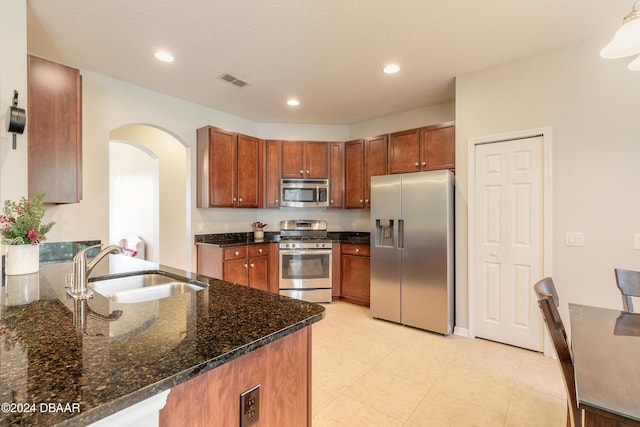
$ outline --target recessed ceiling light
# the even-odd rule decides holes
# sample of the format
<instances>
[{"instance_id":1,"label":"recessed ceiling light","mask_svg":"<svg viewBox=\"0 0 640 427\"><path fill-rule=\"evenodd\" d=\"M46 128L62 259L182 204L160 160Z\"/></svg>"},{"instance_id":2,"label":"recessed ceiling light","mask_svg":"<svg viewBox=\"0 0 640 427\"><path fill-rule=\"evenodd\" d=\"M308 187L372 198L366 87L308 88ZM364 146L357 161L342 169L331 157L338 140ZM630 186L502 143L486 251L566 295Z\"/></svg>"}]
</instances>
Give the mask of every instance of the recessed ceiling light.
<instances>
[{"instance_id":1,"label":"recessed ceiling light","mask_svg":"<svg viewBox=\"0 0 640 427\"><path fill-rule=\"evenodd\" d=\"M174 61L174 57L169 52L163 51L157 51L154 56L159 60L163 62L172 62Z\"/></svg>"},{"instance_id":2,"label":"recessed ceiling light","mask_svg":"<svg viewBox=\"0 0 640 427\"><path fill-rule=\"evenodd\" d=\"M300 104L299 100L295 99L290 99L287 101L287 105L292 106L298 106Z\"/></svg>"},{"instance_id":3,"label":"recessed ceiling light","mask_svg":"<svg viewBox=\"0 0 640 427\"><path fill-rule=\"evenodd\" d=\"M384 73L390 74L397 73L400 69L400 67L398 65L394 64L390 64L383 68Z\"/></svg>"}]
</instances>

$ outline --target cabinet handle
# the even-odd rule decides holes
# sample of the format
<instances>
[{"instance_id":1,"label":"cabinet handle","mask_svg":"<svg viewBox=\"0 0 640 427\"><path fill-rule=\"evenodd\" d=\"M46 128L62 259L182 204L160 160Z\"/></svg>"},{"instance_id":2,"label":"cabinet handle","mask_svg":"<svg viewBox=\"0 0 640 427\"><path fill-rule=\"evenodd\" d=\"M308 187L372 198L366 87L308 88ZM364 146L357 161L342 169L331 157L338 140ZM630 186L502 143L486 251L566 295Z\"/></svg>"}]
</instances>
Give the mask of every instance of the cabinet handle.
<instances>
[{"instance_id":1,"label":"cabinet handle","mask_svg":"<svg viewBox=\"0 0 640 427\"><path fill-rule=\"evenodd\" d=\"M251 268L254 268L255 266L254 262L253 264L252 262L250 265Z\"/></svg>"},{"instance_id":2,"label":"cabinet handle","mask_svg":"<svg viewBox=\"0 0 640 427\"><path fill-rule=\"evenodd\" d=\"M305 172L308 174L310 174L310 171L308 170Z\"/></svg>"},{"instance_id":3,"label":"cabinet handle","mask_svg":"<svg viewBox=\"0 0 640 427\"><path fill-rule=\"evenodd\" d=\"M258 250L259 253L263 253L263 249L261 248L259 249Z\"/></svg>"},{"instance_id":4,"label":"cabinet handle","mask_svg":"<svg viewBox=\"0 0 640 427\"><path fill-rule=\"evenodd\" d=\"M235 256L239 256L239 251L236 250L234 253Z\"/></svg>"},{"instance_id":5,"label":"cabinet handle","mask_svg":"<svg viewBox=\"0 0 640 427\"><path fill-rule=\"evenodd\" d=\"M334 204L334 200L330 200L330 203L333 204Z\"/></svg>"},{"instance_id":6,"label":"cabinet handle","mask_svg":"<svg viewBox=\"0 0 640 427\"><path fill-rule=\"evenodd\" d=\"M237 200L237 198L235 197L233 197L233 202L236 202Z\"/></svg>"},{"instance_id":7,"label":"cabinet handle","mask_svg":"<svg viewBox=\"0 0 640 427\"><path fill-rule=\"evenodd\" d=\"M426 164L426 161L423 161L422 164L422 166L426 166L427 162Z\"/></svg>"},{"instance_id":8,"label":"cabinet handle","mask_svg":"<svg viewBox=\"0 0 640 427\"><path fill-rule=\"evenodd\" d=\"M360 251L360 249L358 248L357 249L356 247L355 252L357 255Z\"/></svg>"},{"instance_id":9,"label":"cabinet handle","mask_svg":"<svg viewBox=\"0 0 640 427\"><path fill-rule=\"evenodd\" d=\"M244 268L248 268L248 264L246 262L243 266Z\"/></svg>"},{"instance_id":10,"label":"cabinet handle","mask_svg":"<svg viewBox=\"0 0 640 427\"><path fill-rule=\"evenodd\" d=\"M360 199L360 203L363 203L363 199Z\"/></svg>"},{"instance_id":11,"label":"cabinet handle","mask_svg":"<svg viewBox=\"0 0 640 427\"><path fill-rule=\"evenodd\" d=\"M419 167L419 163L417 161L415 164L415 167Z\"/></svg>"},{"instance_id":12,"label":"cabinet handle","mask_svg":"<svg viewBox=\"0 0 640 427\"><path fill-rule=\"evenodd\" d=\"M275 199L275 203L278 204L279 202L279 200L277 199Z\"/></svg>"},{"instance_id":13,"label":"cabinet handle","mask_svg":"<svg viewBox=\"0 0 640 427\"><path fill-rule=\"evenodd\" d=\"M369 203L369 199L365 199L365 203Z\"/></svg>"},{"instance_id":14,"label":"cabinet handle","mask_svg":"<svg viewBox=\"0 0 640 427\"><path fill-rule=\"evenodd\" d=\"M241 204L243 202L243 198L239 198L238 202L239 201Z\"/></svg>"},{"instance_id":15,"label":"cabinet handle","mask_svg":"<svg viewBox=\"0 0 640 427\"><path fill-rule=\"evenodd\" d=\"M300 170L300 174L303 175L304 173L304 171L302 170Z\"/></svg>"}]
</instances>

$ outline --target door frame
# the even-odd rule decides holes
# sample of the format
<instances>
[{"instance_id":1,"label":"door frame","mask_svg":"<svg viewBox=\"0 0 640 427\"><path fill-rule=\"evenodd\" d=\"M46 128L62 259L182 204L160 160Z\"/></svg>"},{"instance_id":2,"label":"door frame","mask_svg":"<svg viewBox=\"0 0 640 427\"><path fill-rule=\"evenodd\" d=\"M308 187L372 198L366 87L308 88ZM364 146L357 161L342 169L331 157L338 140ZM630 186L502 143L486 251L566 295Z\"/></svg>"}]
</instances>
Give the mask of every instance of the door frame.
<instances>
[{"instance_id":1,"label":"door frame","mask_svg":"<svg viewBox=\"0 0 640 427\"><path fill-rule=\"evenodd\" d=\"M475 235L476 231L475 210L476 206L475 195L475 170L476 154L475 149L477 145L504 142L539 136L543 138L543 220L543 277L552 276L552 151L552 127L544 127L473 138L469 138L467 147L468 157L468 207L467 256L468 302L468 337L476 338L476 294L478 290L475 281ZM544 340L543 347L545 355L553 354L553 349L545 328L543 326ZM543 322L542 317L539 322Z\"/></svg>"}]
</instances>

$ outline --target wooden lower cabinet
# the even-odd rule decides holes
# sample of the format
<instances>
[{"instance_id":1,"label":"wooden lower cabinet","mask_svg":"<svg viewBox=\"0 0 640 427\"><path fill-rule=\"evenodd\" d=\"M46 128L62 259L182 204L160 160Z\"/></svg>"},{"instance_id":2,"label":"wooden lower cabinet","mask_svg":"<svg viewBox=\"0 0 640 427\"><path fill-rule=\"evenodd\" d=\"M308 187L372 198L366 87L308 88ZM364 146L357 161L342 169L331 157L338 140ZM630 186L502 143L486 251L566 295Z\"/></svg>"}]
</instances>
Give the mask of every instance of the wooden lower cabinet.
<instances>
[{"instance_id":1,"label":"wooden lower cabinet","mask_svg":"<svg viewBox=\"0 0 640 427\"><path fill-rule=\"evenodd\" d=\"M370 306L370 247L367 245L349 244L343 243L341 246L341 270L340 293L340 299L357 304L365 306Z\"/></svg>"},{"instance_id":2,"label":"wooden lower cabinet","mask_svg":"<svg viewBox=\"0 0 640 427\"><path fill-rule=\"evenodd\" d=\"M206 426L240 426L240 394L260 384L260 409L259 421L254 425L265 427L288 427L311 426L311 326L300 330L190 380L176 386L169 393L165 407L160 411L159 422L160 427Z\"/></svg>"},{"instance_id":3,"label":"wooden lower cabinet","mask_svg":"<svg viewBox=\"0 0 640 427\"><path fill-rule=\"evenodd\" d=\"M270 243L228 247L224 248L200 245L197 250L197 272L214 278L221 279L255 288L273 292L274 287L271 273L273 262L270 252ZM275 287L277 293L277 283Z\"/></svg>"}]
</instances>

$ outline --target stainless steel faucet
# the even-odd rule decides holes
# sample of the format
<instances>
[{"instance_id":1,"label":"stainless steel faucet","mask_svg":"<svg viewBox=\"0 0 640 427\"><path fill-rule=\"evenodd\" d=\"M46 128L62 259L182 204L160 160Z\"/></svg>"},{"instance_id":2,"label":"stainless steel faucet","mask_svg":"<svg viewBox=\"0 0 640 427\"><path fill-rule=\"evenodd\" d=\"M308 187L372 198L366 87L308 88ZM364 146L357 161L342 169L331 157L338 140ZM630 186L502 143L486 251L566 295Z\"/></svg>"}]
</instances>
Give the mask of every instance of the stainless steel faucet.
<instances>
[{"instance_id":1,"label":"stainless steel faucet","mask_svg":"<svg viewBox=\"0 0 640 427\"><path fill-rule=\"evenodd\" d=\"M101 248L101 245L95 245L86 248L78 252L73 259L73 273L71 285L66 292L72 297L79 300L85 300L93 297L93 291L87 287L87 280L90 273L97 264L107 255L111 253L117 254L122 253L122 248L117 245L110 245L100 251L91 261L87 261L86 255L87 251L96 248Z\"/></svg>"}]
</instances>

